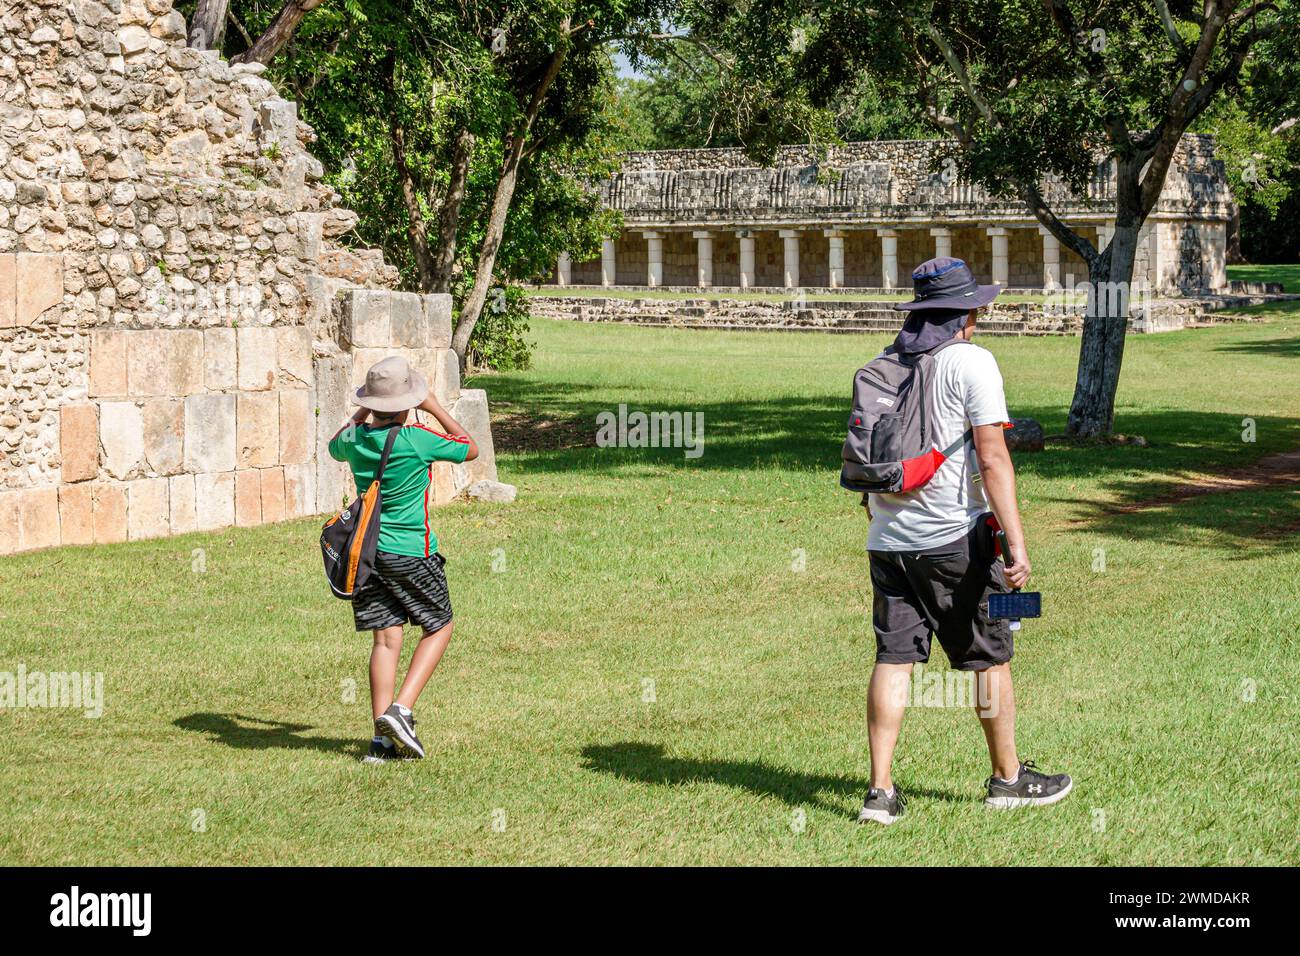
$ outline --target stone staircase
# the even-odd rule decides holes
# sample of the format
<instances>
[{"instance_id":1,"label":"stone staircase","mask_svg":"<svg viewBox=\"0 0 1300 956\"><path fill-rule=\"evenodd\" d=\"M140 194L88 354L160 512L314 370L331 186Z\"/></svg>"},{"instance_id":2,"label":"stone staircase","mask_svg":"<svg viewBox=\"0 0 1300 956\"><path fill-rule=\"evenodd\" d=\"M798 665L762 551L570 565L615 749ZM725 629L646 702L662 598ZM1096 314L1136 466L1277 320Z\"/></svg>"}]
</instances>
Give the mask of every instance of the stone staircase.
<instances>
[{"instance_id":1,"label":"stone staircase","mask_svg":"<svg viewBox=\"0 0 1300 956\"><path fill-rule=\"evenodd\" d=\"M767 302L727 299L626 299L611 297L579 300L537 298L532 301L535 315L579 321L598 321L652 327L746 331L849 333L896 333L905 317L888 302L864 300L790 301ZM1062 331L1031 320L1028 311L1015 305L994 313L981 323L981 333L995 335L1032 335Z\"/></svg>"},{"instance_id":2,"label":"stone staircase","mask_svg":"<svg viewBox=\"0 0 1300 956\"><path fill-rule=\"evenodd\" d=\"M676 299L647 297L539 295L529 300L533 316L584 322L608 322L649 327L777 332L817 332L835 334L893 334L900 328L905 316L894 308L896 302L867 299L744 299L721 296ZM1251 317L1225 310L1298 299L1300 295L1272 292L1155 299L1130 313L1129 331L1135 333L1161 332L1233 321L1249 321ZM981 335L1008 336L1078 335L1082 328L1084 307L1080 302L1064 307L1058 304L999 302L980 320Z\"/></svg>"},{"instance_id":3,"label":"stone staircase","mask_svg":"<svg viewBox=\"0 0 1300 956\"><path fill-rule=\"evenodd\" d=\"M777 320L761 317L729 317L725 315L686 314L684 309L673 313L653 312L631 312L605 317L599 320L630 325L687 329L778 332L869 333L896 333L901 325L900 313L890 310L864 310L828 317L815 310L804 310L784 319ZM981 334L1008 335L1048 334L1030 329L1028 323L1022 320L992 320L980 323Z\"/></svg>"}]
</instances>

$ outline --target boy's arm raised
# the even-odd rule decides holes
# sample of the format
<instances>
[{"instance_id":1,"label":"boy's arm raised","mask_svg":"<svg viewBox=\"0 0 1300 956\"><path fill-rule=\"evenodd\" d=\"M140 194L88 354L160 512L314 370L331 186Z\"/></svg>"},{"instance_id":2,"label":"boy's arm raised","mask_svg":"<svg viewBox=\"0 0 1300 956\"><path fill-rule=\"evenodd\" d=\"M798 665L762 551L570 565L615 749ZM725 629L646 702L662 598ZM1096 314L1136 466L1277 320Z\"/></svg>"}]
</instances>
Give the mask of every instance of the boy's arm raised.
<instances>
[{"instance_id":1,"label":"boy's arm raised","mask_svg":"<svg viewBox=\"0 0 1300 956\"><path fill-rule=\"evenodd\" d=\"M426 411L435 418L445 433L453 437L467 439L469 447L464 461L470 461L478 458L479 450L473 438L441 405L437 400L431 389L428 394L417 408Z\"/></svg>"}]
</instances>

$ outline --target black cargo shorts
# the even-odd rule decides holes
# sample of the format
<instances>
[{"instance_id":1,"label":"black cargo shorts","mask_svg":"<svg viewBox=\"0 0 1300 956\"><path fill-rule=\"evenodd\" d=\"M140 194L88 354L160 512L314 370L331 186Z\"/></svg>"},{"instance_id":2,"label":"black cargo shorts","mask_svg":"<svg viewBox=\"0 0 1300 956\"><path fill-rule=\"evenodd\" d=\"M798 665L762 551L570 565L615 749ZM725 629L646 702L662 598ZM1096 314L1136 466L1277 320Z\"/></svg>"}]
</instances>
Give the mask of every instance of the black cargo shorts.
<instances>
[{"instance_id":1,"label":"black cargo shorts","mask_svg":"<svg viewBox=\"0 0 1300 956\"><path fill-rule=\"evenodd\" d=\"M873 623L877 644L876 663L912 663L929 661L931 637L935 634L954 669L980 671L1013 658L1013 639L1008 620L988 618L988 595L1009 591L1000 562L994 558L993 533L982 515L965 535L949 543L917 552L869 552L873 600Z\"/></svg>"}]
</instances>

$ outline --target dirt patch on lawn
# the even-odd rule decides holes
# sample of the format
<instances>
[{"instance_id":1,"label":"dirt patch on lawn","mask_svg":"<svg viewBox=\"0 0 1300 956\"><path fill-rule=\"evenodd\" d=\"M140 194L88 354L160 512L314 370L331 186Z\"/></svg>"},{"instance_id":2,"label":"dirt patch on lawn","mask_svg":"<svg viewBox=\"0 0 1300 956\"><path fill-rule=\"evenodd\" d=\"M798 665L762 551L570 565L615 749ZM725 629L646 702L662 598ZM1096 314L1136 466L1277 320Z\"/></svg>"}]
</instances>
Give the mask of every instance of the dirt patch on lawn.
<instances>
[{"instance_id":1,"label":"dirt patch on lawn","mask_svg":"<svg viewBox=\"0 0 1300 956\"><path fill-rule=\"evenodd\" d=\"M507 402L496 402L491 405L491 425L495 450L525 452L552 451L595 446L596 427L589 418L558 416L541 416L530 413Z\"/></svg>"},{"instance_id":2,"label":"dirt patch on lawn","mask_svg":"<svg viewBox=\"0 0 1300 956\"><path fill-rule=\"evenodd\" d=\"M1267 456L1251 465L1181 484L1157 496L1123 504L1107 506L1101 510L1106 515L1123 515L1182 503L1207 494L1260 490L1291 487L1300 487L1300 448L1291 451ZM1268 536L1284 535L1294 532L1296 528L1278 527L1268 530Z\"/></svg>"}]
</instances>

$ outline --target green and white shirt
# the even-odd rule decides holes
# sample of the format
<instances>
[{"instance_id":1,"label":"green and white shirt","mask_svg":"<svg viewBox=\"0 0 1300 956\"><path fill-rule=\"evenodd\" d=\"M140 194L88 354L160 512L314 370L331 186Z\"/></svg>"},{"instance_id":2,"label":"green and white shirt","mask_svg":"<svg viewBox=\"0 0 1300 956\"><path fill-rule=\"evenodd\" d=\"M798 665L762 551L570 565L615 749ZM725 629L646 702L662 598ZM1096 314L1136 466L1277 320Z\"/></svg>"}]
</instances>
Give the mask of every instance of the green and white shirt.
<instances>
[{"instance_id":1,"label":"green and white shirt","mask_svg":"<svg viewBox=\"0 0 1300 956\"><path fill-rule=\"evenodd\" d=\"M390 454L381 486L382 503L378 551L410 556L428 556L437 551L438 543L430 525L429 512L433 463L439 461L464 462L469 451L469 439L448 436L420 424L410 424L401 427ZM367 425L345 425L328 444L330 457L351 466L359 497L372 484L390 428Z\"/></svg>"}]
</instances>

